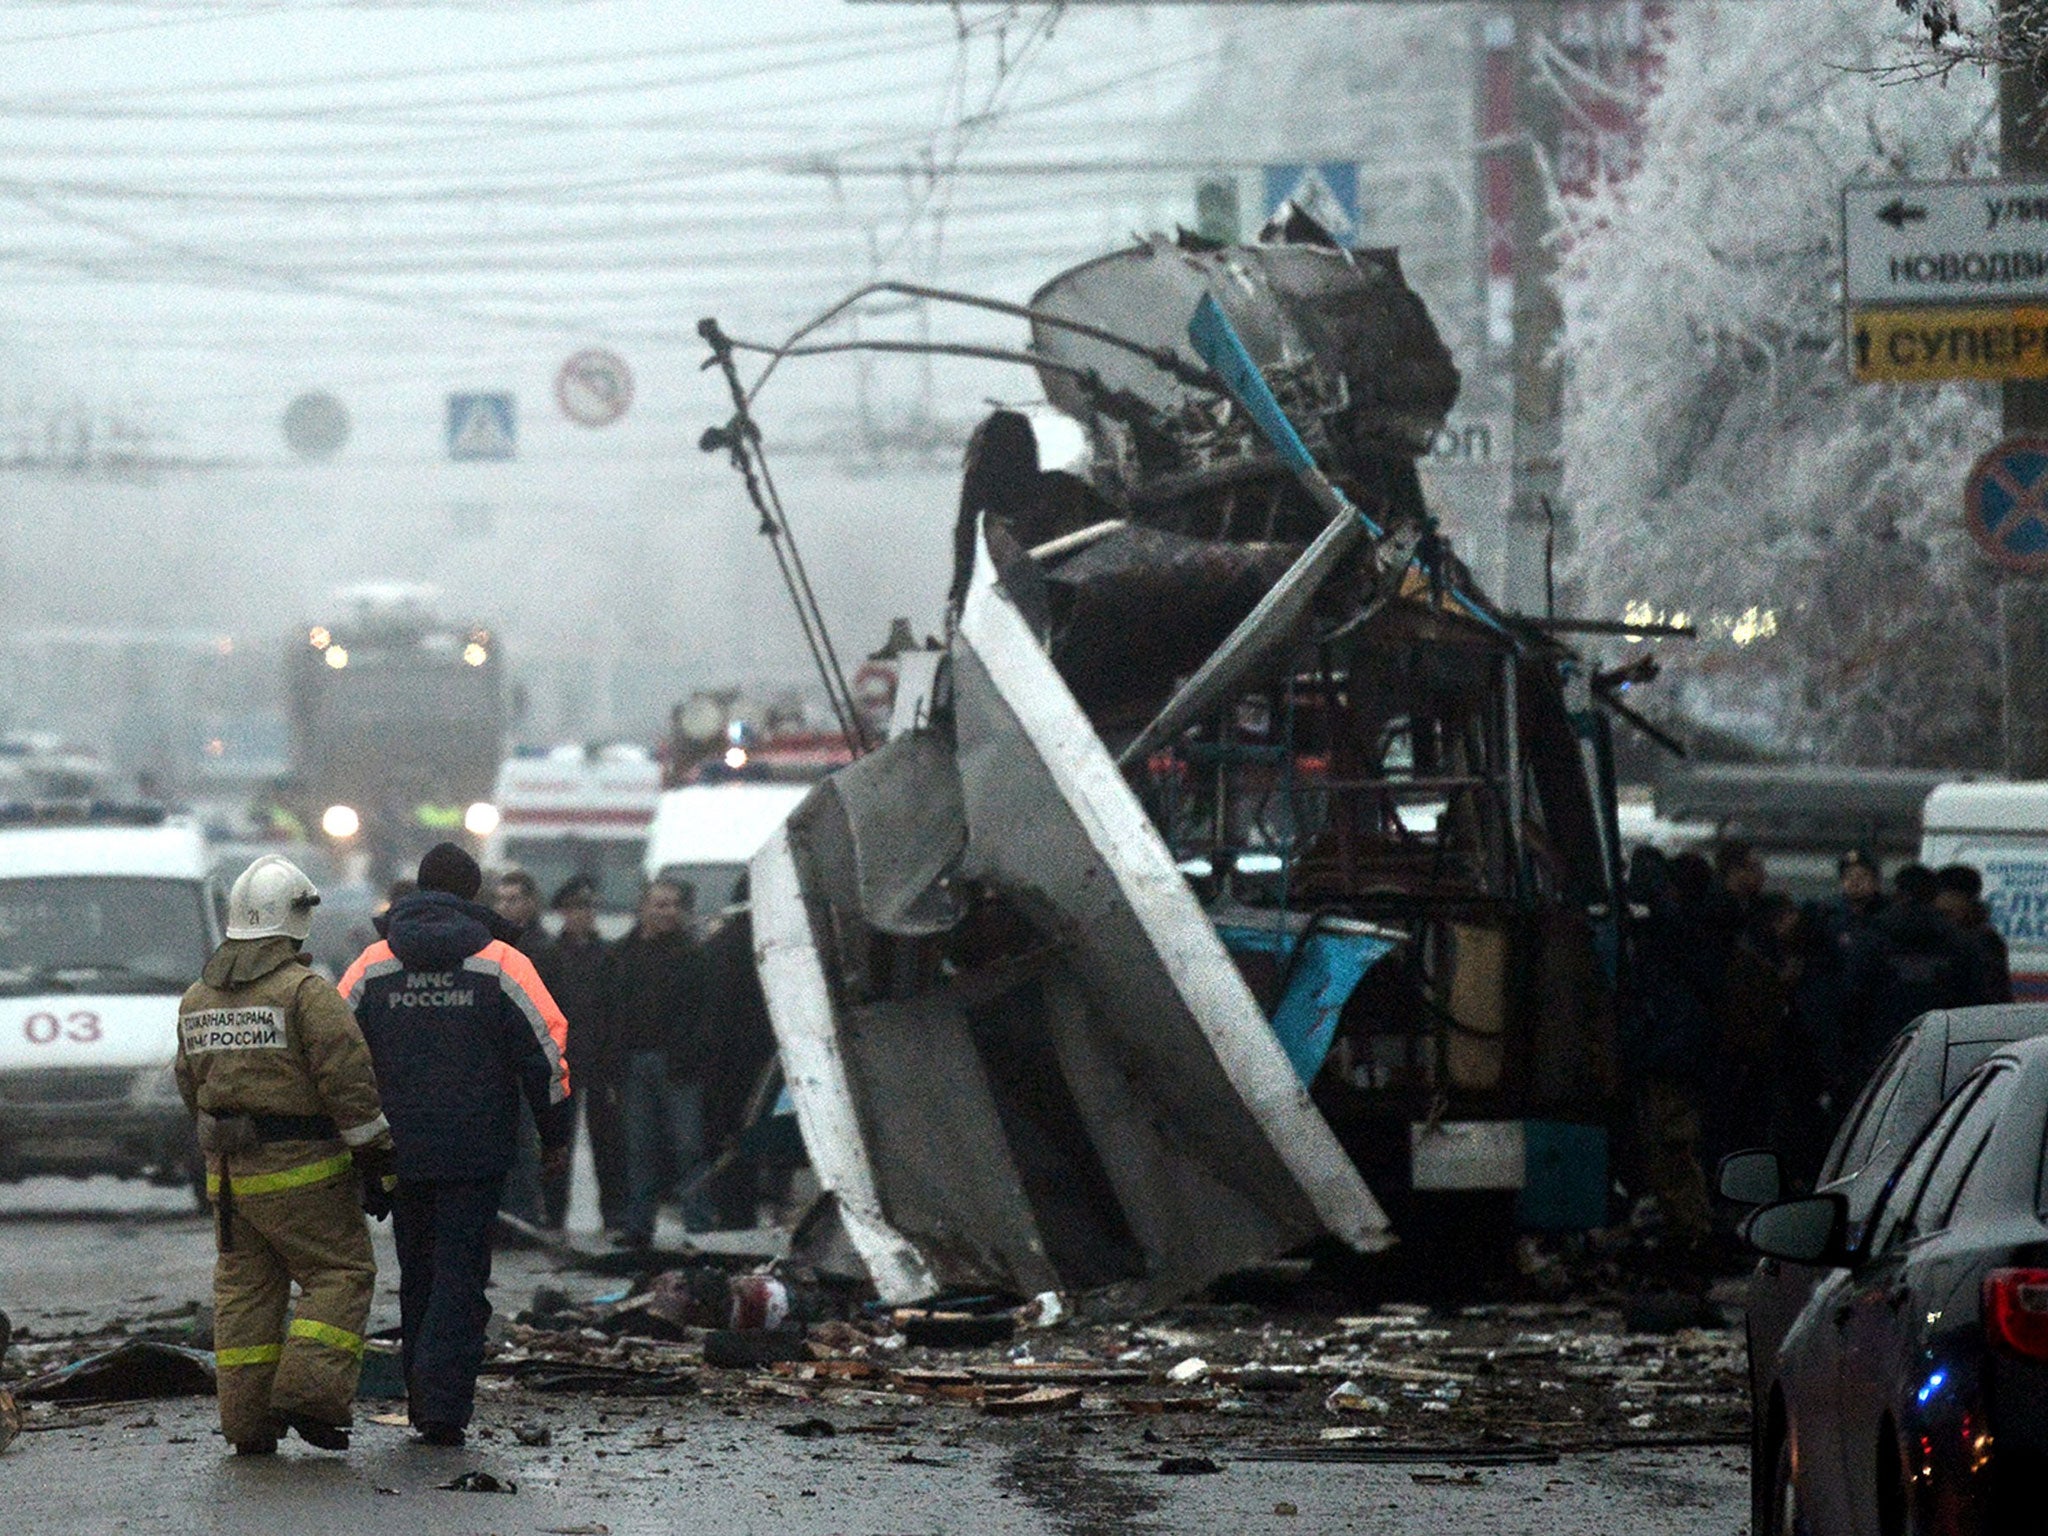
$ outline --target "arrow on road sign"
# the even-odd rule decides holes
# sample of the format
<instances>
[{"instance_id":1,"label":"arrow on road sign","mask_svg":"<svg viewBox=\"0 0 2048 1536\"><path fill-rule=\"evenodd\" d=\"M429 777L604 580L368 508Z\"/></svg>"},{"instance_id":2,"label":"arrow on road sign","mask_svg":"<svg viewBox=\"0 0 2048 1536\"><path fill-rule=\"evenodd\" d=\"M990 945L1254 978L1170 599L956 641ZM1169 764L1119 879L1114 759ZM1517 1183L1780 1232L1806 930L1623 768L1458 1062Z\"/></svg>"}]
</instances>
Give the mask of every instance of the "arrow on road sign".
<instances>
[{"instance_id":1,"label":"arrow on road sign","mask_svg":"<svg viewBox=\"0 0 2048 1536\"><path fill-rule=\"evenodd\" d=\"M1877 219L1902 232L1906 224L1922 222L1928 218L1928 211L1924 207L1907 204L1903 197L1897 197L1877 213Z\"/></svg>"}]
</instances>

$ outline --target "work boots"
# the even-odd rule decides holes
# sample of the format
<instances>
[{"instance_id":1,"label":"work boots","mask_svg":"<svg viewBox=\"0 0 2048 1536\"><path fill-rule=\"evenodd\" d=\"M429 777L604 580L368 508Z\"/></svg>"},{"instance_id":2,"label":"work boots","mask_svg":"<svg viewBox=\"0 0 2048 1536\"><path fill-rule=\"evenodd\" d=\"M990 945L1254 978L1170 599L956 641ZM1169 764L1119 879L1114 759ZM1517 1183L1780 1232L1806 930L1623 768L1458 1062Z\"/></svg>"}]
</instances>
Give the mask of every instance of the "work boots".
<instances>
[{"instance_id":1,"label":"work boots","mask_svg":"<svg viewBox=\"0 0 2048 1536\"><path fill-rule=\"evenodd\" d=\"M315 1448L342 1453L350 1448L350 1433L348 1428L300 1414L287 1414L282 1417L285 1426Z\"/></svg>"}]
</instances>

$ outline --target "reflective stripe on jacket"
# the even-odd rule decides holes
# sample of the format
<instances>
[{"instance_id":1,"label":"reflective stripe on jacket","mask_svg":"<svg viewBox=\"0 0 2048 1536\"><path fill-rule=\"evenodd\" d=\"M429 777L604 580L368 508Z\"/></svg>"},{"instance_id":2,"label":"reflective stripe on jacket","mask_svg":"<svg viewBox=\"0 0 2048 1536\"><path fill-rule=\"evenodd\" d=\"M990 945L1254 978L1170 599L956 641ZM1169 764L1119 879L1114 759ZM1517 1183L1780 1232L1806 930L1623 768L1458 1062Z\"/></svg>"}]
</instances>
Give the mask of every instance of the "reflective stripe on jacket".
<instances>
[{"instance_id":1,"label":"reflective stripe on jacket","mask_svg":"<svg viewBox=\"0 0 2048 1536\"><path fill-rule=\"evenodd\" d=\"M372 945L350 966L340 986L369 1046L392 1125L400 1179L477 1179L497 1176L510 1168L519 1124L518 1098L525 1095L547 1145L565 1144L573 1124L565 1111L570 1085L566 1021L528 957L494 934L490 910L439 892L420 892L399 901L388 916L386 938Z\"/></svg>"}]
</instances>

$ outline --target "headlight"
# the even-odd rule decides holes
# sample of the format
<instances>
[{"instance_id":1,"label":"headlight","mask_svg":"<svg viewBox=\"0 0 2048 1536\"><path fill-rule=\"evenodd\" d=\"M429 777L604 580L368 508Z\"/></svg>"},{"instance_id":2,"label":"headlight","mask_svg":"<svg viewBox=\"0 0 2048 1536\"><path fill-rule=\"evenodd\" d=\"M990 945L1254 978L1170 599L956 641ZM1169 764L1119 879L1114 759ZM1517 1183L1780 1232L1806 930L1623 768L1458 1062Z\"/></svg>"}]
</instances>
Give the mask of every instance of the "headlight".
<instances>
[{"instance_id":1,"label":"headlight","mask_svg":"<svg viewBox=\"0 0 2048 1536\"><path fill-rule=\"evenodd\" d=\"M323 831L329 836L338 840L344 840L354 837L360 831L361 819L356 810L344 804L338 804L327 807L322 816L321 823Z\"/></svg>"},{"instance_id":2,"label":"headlight","mask_svg":"<svg viewBox=\"0 0 2048 1536\"><path fill-rule=\"evenodd\" d=\"M501 820L501 813L495 805L489 802L477 802L469 805L464 813L463 822L465 829L471 834L480 838L487 838L497 829Z\"/></svg>"}]
</instances>

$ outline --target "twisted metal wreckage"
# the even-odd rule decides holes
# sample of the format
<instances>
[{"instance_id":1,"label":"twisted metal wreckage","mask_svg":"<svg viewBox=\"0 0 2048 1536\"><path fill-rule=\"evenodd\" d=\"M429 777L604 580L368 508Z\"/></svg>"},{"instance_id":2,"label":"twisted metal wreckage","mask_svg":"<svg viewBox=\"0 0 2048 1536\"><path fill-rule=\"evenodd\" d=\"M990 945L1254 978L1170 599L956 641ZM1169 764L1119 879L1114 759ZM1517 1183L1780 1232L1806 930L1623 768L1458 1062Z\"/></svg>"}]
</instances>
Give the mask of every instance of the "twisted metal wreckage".
<instances>
[{"instance_id":1,"label":"twisted metal wreckage","mask_svg":"<svg viewBox=\"0 0 2048 1536\"><path fill-rule=\"evenodd\" d=\"M1370 1253L1402 1233L1453 1263L1496 1252L1515 1230L1601 1224L1614 1061L1617 852L1604 720L1616 679L1587 673L1544 623L1503 614L1478 591L1430 520L1415 465L1456 398L1458 371L1392 251L1342 251L1298 221L1265 243L1224 247L1159 237L1061 274L1024 306L910 289L1027 318L1029 349L941 346L1036 367L1052 409L1084 429L1085 460L1056 468L1040 462L1041 418L999 409L973 435L959 505L946 643L906 660L888 740L872 742L841 683L833 696L858 758L818 786L753 862L751 896L758 967L805 1146L825 1193L798 1243L870 1277L884 1299L1116 1286L1135 1301L1163 1302L1325 1236ZM760 452L734 349L789 355L898 344L807 341L867 288L778 348L750 348L703 324L739 412L705 438L743 470L816 650L825 634Z\"/></svg>"}]
</instances>

